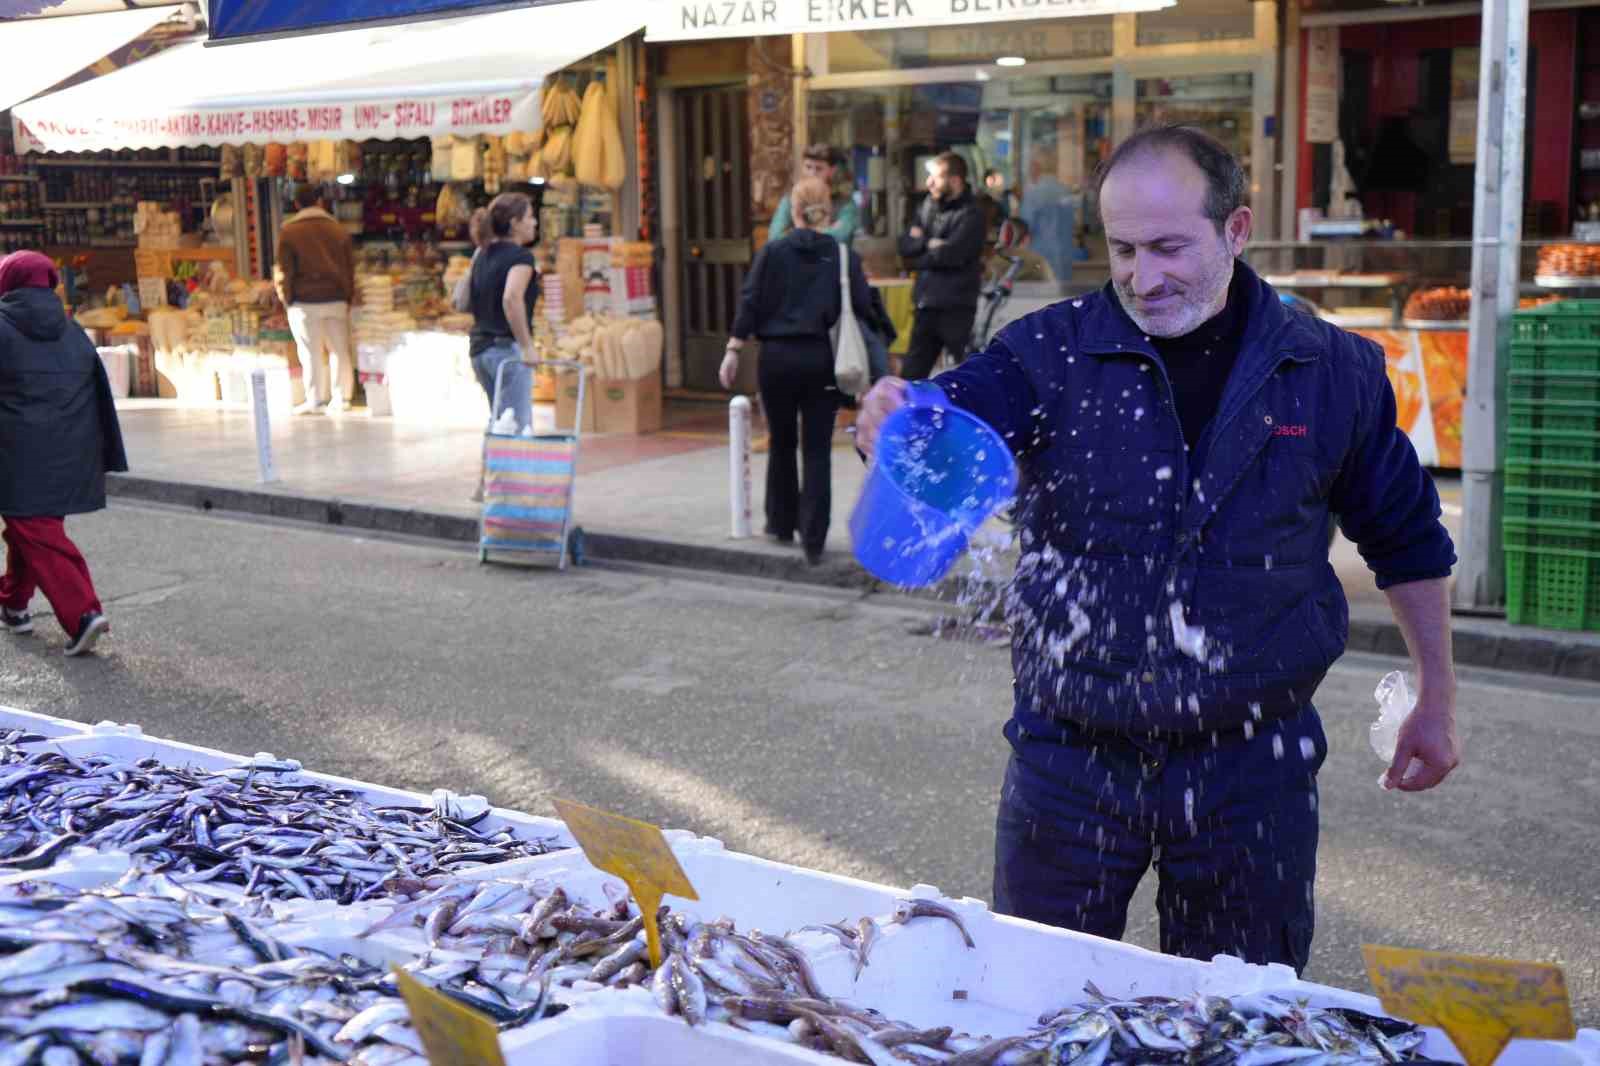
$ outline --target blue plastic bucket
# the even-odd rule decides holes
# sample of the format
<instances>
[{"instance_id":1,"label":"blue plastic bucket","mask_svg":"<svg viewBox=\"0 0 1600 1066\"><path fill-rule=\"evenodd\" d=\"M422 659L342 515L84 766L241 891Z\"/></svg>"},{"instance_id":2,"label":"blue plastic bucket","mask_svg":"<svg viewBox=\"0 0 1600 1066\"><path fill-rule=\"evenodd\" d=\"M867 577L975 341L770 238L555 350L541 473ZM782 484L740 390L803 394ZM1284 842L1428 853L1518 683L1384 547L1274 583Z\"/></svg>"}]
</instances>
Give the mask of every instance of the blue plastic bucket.
<instances>
[{"instance_id":1,"label":"blue plastic bucket","mask_svg":"<svg viewBox=\"0 0 1600 1066\"><path fill-rule=\"evenodd\" d=\"M873 465L849 520L856 559L880 580L903 586L924 586L938 581L966 549L970 536L1016 492L1016 463L1002 438L980 418L948 405L938 388L910 385L905 404L886 418L878 437Z\"/></svg>"}]
</instances>

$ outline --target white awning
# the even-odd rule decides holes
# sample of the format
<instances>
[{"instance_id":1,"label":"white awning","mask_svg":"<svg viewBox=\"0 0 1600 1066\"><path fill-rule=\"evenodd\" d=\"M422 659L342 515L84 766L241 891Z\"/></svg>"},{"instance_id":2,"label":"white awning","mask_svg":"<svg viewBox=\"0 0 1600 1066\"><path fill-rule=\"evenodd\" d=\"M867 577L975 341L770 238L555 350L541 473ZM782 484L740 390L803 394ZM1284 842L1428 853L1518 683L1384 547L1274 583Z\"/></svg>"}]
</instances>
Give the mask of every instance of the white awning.
<instances>
[{"instance_id":1,"label":"white awning","mask_svg":"<svg viewBox=\"0 0 1600 1066\"><path fill-rule=\"evenodd\" d=\"M577 0L565 3L447 19L208 48L198 42L180 45L119 71L17 107L12 113L18 151L70 151L352 139L388 139L532 131L540 126L540 87L546 76L643 28L643 13L627 0Z\"/></svg>"},{"instance_id":2,"label":"white awning","mask_svg":"<svg viewBox=\"0 0 1600 1066\"><path fill-rule=\"evenodd\" d=\"M6 109L45 90L94 63L173 15L176 5L71 16L9 20L0 23L0 84L0 110Z\"/></svg>"}]
</instances>

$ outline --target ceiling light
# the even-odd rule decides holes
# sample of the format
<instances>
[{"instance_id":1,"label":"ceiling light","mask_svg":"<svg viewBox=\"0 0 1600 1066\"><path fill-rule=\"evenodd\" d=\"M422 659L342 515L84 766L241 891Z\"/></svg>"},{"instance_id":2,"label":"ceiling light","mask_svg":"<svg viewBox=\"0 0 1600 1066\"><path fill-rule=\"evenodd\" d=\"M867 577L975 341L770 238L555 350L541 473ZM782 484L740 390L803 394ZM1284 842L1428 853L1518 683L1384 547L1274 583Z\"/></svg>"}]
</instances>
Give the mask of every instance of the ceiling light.
<instances>
[{"instance_id":1,"label":"ceiling light","mask_svg":"<svg viewBox=\"0 0 1600 1066\"><path fill-rule=\"evenodd\" d=\"M354 173L345 173L339 175L336 180L338 184L347 186L355 184L356 176Z\"/></svg>"},{"instance_id":2,"label":"ceiling light","mask_svg":"<svg viewBox=\"0 0 1600 1066\"><path fill-rule=\"evenodd\" d=\"M1027 61L1025 57L1011 55L1013 56L1003 56L996 59L996 65L1006 67L1019 67L1025 65Z\"/></svg>"}]
</instances>

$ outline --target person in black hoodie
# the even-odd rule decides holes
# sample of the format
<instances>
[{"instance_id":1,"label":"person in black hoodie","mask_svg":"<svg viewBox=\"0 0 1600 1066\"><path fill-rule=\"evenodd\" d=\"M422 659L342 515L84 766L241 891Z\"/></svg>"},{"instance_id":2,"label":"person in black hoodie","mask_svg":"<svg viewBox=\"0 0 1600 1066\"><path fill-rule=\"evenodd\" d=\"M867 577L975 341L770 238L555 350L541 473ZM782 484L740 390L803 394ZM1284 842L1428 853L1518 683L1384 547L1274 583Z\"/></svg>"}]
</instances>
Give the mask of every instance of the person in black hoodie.
<instances>
[{"instance_id":1,"label":"person in black hoodie","mask_svg":"<svg viewBox=\"0 0 1600 1066\"><path fill-rule=\"evenodd\" d=\"M967 183L967 164L960 155L946 151L931 162L926 185L928 194L918 209L916 222L899 242L899 252L908 269L917 272L913 291L915 317L901 375L908 380L927 378L942 350L949 350L958 363L966 357L981 288L983 248L986 236L985 214Z\"/></svg>"},{"instance_id":2,"label":"person in black hoodie","mask_svg":"<svg viewBox=\"0 0 1600 1066\"><path fill-rule=\"evenodd\" d=\"M732 390L743 345L752 335L762 340L757 380L770 435L765 503L766 533L782 543L792 542L798 530L809 564L820 563L831 516L831 449L835 415L840 399L834 377L834 358L830 333L842 310L839 255L850 253L825 231L833 214L829 189L823 181L809 177L797 183L790 196L794 230L761 248L747 273L720 374L722 386ZM861 316L871 315L872 295L858 257L848 258L848 273L853 308ZM796 447L802 455L803 476L796 476Z\"/></svg>"},{"instance_id":3,"label":"person in black hoodie","mask_svg":"<svg viewBox=\"0 0 1600 1066\"><path fill-rule=\"evenodd\" d=\"M70 640L65 653L72 657L89 651L110 628L82 555L65 533L64 517L105 508L105 472L128 469L109 381L92 340L67 315L53 289L60 282L52 262L40 253L23 251L0 259L0 514L3 518L8 567L0 581L0 624L12 634L27 634L34 628L28 607L36 589L44 593Z\"/></svg>"}]
</instances>

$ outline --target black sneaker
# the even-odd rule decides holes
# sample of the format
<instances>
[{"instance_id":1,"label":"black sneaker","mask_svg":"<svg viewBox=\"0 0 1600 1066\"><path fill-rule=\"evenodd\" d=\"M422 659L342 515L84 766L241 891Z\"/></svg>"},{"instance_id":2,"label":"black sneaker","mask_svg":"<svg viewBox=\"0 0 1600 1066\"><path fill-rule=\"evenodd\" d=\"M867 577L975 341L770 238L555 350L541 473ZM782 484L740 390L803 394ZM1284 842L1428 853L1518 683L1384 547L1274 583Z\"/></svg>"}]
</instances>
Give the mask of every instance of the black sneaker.
<instances>
[{"instance_id":1,"label":"black sneaker","mask_svg":"<svg viewBox=\"0 0 1600 1066\"><path fill-rule=\"evenodd\" d=\"M0 622L8 632L19 635L31 633L34 627L31 612L26 609L16 610L0 606Z\"/></svg>"},{"instance_id":2,"label":"black sneaker","mask_svg":"<svg viewBox=\"0 0 1600 1066\"><path fill-rule=\"evenodd\" d=\"M823 560L823 549L819 547L815 548L808 546L805 549L805 556L807 564L813 567L820 565Z\"/></svg>"},{"instance_id":3,"label":"black sneaker","mask_svg":"<svg viewBox=\"0 0 1600 1066\"><path fill-rule=\"evenodd\" d=\"M99 638L109 631L109 621L99 612L91 611L85 613L82 617L77 635L64 651L67 656L78 656L92 651Z\"/></svg>"}]
</instances>

